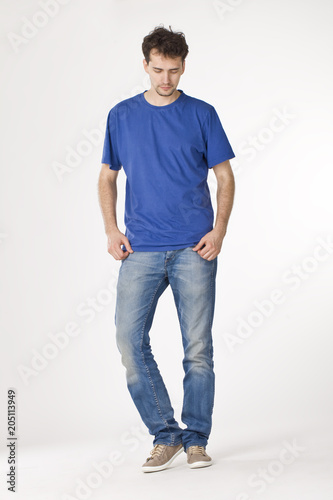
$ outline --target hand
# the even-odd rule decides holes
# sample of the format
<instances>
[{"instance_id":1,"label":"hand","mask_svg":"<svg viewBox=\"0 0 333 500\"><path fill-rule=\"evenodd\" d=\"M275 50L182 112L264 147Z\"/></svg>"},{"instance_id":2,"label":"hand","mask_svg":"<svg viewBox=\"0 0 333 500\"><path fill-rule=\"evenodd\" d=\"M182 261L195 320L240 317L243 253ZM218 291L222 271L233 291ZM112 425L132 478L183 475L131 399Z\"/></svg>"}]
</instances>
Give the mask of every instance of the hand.
<instances>
[{"instance_id":1,"label":"hand","mask_svg":"<svg viewBox=\"0 0 333 500\"><path fill-rule=\"evenodd\" d=\"M128 257L129 253L133 253L131 246L128 239L118 228L107 234L108 239L107 246L108 252L117 260L123 260ZM124 244L127 250L126 251L122 250L121 245Z\"/></svg>"},{"instance_id":2,"label":"hand","mask_svg":"<svg viewBox=\"0 0 333 500\"><path fill-rule=\"evenodd\" d=\"M212 260L219 254L221 250L222 244L226 231L217 230L215 228L202 237L198 243L192 250L197 252L201 257L207 260Z\"/></svg>"}]
</instances>

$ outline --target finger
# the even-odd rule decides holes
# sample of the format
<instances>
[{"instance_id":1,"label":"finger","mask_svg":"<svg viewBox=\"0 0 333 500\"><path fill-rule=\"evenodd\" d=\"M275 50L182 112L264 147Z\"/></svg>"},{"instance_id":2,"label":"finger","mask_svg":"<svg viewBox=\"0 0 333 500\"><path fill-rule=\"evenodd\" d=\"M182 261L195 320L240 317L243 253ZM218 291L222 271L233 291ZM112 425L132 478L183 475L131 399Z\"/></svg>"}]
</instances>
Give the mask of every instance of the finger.
<instances>
[{"instance_id":1,"label":"finger","mask_svg":"<svg viewBox=\"0 0 333 500\"><path fill-rule=\"evenodd\" d=\"M215 257L214 253L209 253L211 254L204 254L206 255L201 258L204 258L206 260L213 260Z\"/></svg>"},{"instance_id":2,"label":"finger","mask_svg":"<svg viewBox=\"0 0 333 500\"><path fill-rule=\"evenodd\" d=\"M129 252L127 251L125 252L124 252L120 259L120 260L124 260L129 256Z\"/></svg>"},{"instance_id":3,"label":"finger","mask_svg":"<svg viewBox=\"0 0 333 500\"><path fill-rule=\"evenodd\" d=\"M201 248L198 252L202 255L204 255L208 252L212 250L210 246L205 245L205 246Z\"/></svg>"},{"instance_id":4,"label":"finger","mask_svg":"<svg viewBox=\"0 0 333 500\"><path fill-rule=\"evenodd\" d=\"M120 246L118 249L118 252L120 260L123 260L128 257L128 256L130 252L127 250L123 250Z\"/></svg>"},{"instance_id":5,"label":"finger","mask_svg":"<svg viewBox=\"0 0 333 500\"><path fill-rule=\"evenodd\" d=\"M206 259L210 261L216 258L217 254L215 253L212 254Z\"/></svg>"},{"instance_id":6,"label":"finger","mask_svg":"<svg viewBox=\"0 0 333 500\"><path fill-rule=\"evenodd\" d=\"M211 255L214 253L214 249L207 247L206 247L200 251L199 252L202 257L206 259Z\"/></svg>"},{"instance_id":7,"label":"finger","mask_svg":"<svg viewBox=\"0 0 333 500\"><path fill-rule=\"evenodd\" d=\"M109 248L108 251L114 258L116 260L122 260L127 257L129 253L128 252L124 252L119 245L118 247Z\"/></svg>"},{"instance_id":8,"label":"finger","mask_svg":"<svg viewBox=\"0 0 333 500\"><path fill-rule=\"evenodd\" d=\"M122 255L114 250L111 252L109 252L113 257L115 260L120 260L122 259Z\"/></svg>"},{"instance_id":9,"label":"finger","mask_svg":"<svg viewBox=\"0 0 333 500\"><path fill-rule=\"evenodd\" d=\"M204 243L203 239L202 241L201 239L197 244L197 245L191 250L196 251L202 247Z\"/></svg>"},{"instance_id":10,"label":"finger","mask_svg":"<svg viewBox=\"0 0 333 500\"><path fill-rule=\"evenodd\" d=\"M130 244L128 240L126 240L125 239L124 244L128 252L133 253L133 249L132 249Z\"/></svg>"}]
</instances>

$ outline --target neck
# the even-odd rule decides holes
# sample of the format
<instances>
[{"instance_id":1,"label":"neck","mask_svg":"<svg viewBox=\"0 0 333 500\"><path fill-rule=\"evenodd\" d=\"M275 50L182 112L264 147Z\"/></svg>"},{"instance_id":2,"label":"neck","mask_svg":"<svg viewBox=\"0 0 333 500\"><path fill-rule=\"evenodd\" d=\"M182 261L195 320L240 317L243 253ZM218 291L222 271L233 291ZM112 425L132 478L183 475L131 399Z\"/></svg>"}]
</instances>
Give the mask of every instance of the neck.
<instances>
[{"instance_id":1,"label":"neck","mask_svg":"<svg viewBox=\"0 0 333 500\"><path fill-rule=\"evenodd\" d=\"M168 96L168 95L164 96L157 93L153 87L151 87L148 91L144 92L144 96L149 103L156 106L164 106L170 104L176 100L177 100L181 93L177 90L175 90L172 94Z\"/></svg>"}]
</instances>

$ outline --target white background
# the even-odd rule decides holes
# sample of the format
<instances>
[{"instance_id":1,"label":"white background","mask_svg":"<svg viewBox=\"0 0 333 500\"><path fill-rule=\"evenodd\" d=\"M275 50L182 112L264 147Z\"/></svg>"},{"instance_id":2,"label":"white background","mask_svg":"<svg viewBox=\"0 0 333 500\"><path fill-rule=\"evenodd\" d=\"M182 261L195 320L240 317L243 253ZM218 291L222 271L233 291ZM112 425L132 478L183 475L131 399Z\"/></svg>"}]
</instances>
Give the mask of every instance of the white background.
<instances>
[{"instance_id":1,"label":"white background","mask_svg":"<svg viewBox=\"0 0 333 500\"><path fill-rule=\"evenodd\" d=\"M177 493L184 498L236 499L331 498L332 488L332 327L333 228L332 223L332 4L327 0L264 1L142 0L44 2L28 0L24 2L1 2L1 203L0 232L1 282L1 495L6 497L7 449L7 389L15 388L17 396L17 495L18 499L119 498L171 498ZM237 158L231 161L236 181L234 206L218 263L216 310L214 322L216 389L213 428L207 449L216 465L196 471L187 468L185 454L176 460L171 469L155 474L142 474L140 468L152 447L152 440L129 396L115 338L114 313L116 279L120 263L108 255L97 191L106 117L113 104L151 87L142 66L141 42L144 36L161 23L185 34L190 50L178 89L215 105ZM182 346L175 305L170 286L160 299L151 331L152 347L180 423L182 399ZM123 230L125 175L123 169L118 176L118 226ZM55 348L51 336L64 331L76 323L77 332L63 349ZM115 451L119 454L106 478L97 475L93 464L108 460ZM281 462L282 450L294 441L300 449L289 464ZM261 490L248 482L261 468L267 471ZM216 178L211 170L208 178L215 210ZM241 322L249 324L246 337L238 330ZM36 353L44 358L36 370ZM272 296L280 294L280 303L272 303ZM89 486L78 491L79 479ZM264 303L267 313L259 312ZM230 339L239 341L231 347Z\"/></svg>"}]
</instances>

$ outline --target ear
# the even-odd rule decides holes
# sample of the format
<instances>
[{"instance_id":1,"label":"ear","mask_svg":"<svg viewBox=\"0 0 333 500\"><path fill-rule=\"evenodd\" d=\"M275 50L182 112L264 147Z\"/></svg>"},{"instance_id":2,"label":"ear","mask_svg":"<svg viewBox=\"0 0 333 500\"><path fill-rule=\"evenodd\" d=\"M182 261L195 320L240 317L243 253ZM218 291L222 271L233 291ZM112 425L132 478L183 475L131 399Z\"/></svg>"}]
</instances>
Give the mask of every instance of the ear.
<instances>
[{"instance_id":1,"label":"ear","mask_svg":"<svg viewBox=\"0 0 333 500\"><path fill-rule=\"evenodd\" d=\"M180 74L183 74L185 70L185 62L186 62L184 59L182 73Z\"/></svg>"},{"instance_id":2,"label":"ear","mask_svg":"<svg viewBox=\"0 0 333 500\"><path fill-rule=\"evenodd\" d=\"M148 65L145 58L144 57L143 62L144 69L148 74Z\"/></svg>"}]
</instances>

